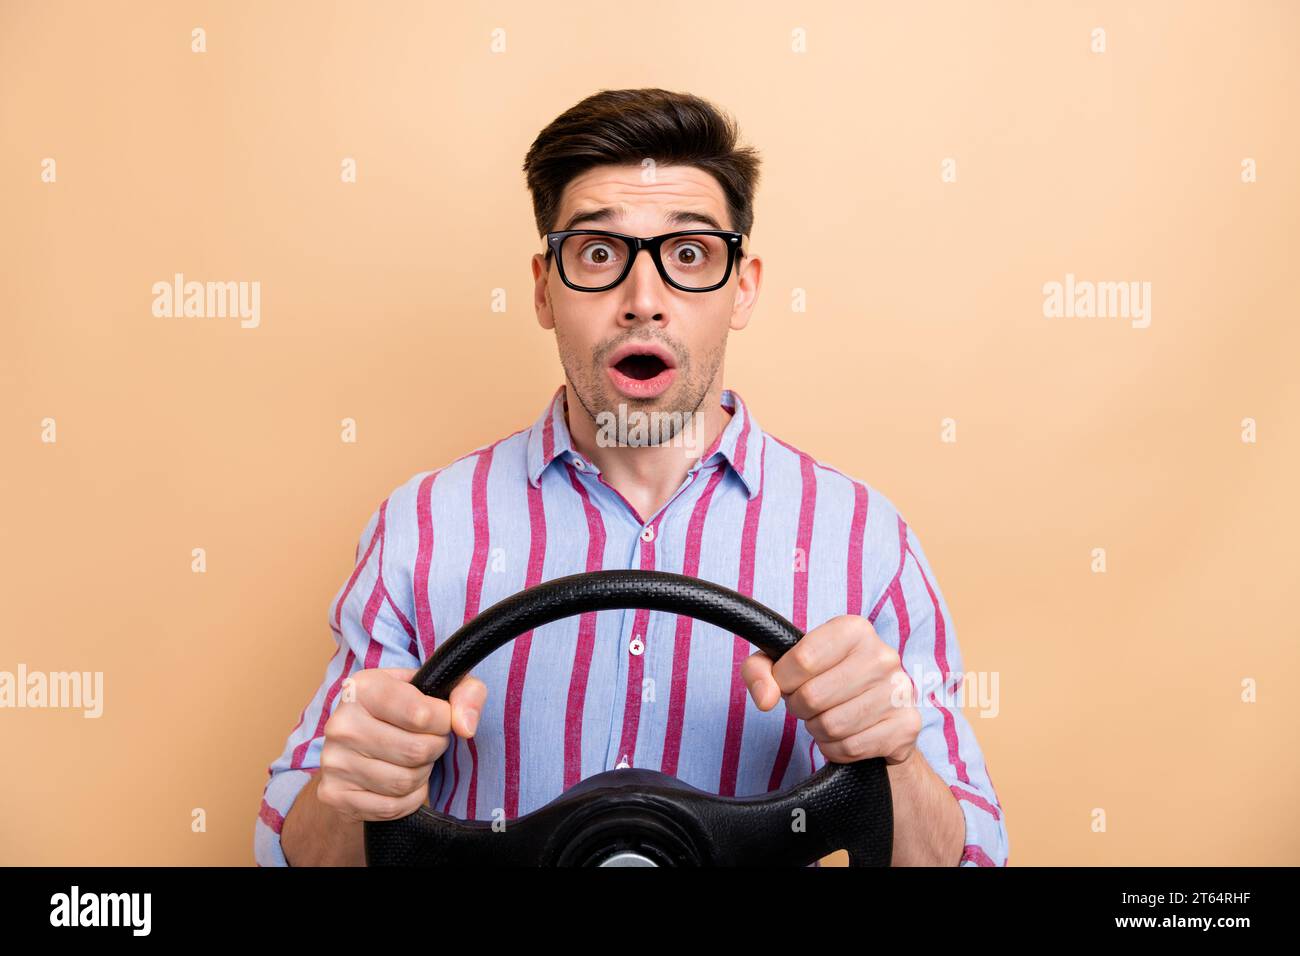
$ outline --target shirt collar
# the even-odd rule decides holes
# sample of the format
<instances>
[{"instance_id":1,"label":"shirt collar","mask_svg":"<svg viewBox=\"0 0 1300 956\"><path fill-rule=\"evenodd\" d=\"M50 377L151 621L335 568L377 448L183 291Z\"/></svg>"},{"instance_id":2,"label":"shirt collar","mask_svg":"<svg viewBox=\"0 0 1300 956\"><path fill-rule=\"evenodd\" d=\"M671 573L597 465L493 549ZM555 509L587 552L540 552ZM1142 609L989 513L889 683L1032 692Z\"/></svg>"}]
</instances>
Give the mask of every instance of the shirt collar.
<instances>
[{"instance_id":1,"label":"shirt collar","mask_svg":"<svg viewBox=\"0 0 1300 956\"><path fill-rule=\"evenodd\" d=\"M725 462L745 485L748 497L752 499L761 489L761 456L762 432L747 406L734 390L726 389L721 394L721 405L733 414L721 433L691 469L692 473L703 467ZM566 388L561 384L530 430L527 453L529 481L535 487L540 487L541 474L557 459L581 465L585 468L593 467L574 449L565 418Z\"/></svg>"}]
</instances>

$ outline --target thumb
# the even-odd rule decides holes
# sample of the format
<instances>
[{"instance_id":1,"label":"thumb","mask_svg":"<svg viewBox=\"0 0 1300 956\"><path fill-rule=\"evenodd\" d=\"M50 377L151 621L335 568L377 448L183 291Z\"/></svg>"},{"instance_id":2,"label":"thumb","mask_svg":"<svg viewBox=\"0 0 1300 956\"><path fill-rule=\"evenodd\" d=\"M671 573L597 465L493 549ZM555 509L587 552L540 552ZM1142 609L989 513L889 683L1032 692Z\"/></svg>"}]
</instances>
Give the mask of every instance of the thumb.
<instances>
[{"instance_id":1,"label":"thumb","mask_svg":"<svg viewBox=\"0 0 1300 956\"><path fill-rule=\"evenodd\" d=\"M781 697L781 690L772 673L773 661L764 653L760 651L749 656L742 664L742 676L755 703L761 711L768 711L775 707Z\"/></svg>"},{"instance_id":2,"label":"thumb","mask_svg":"<svg viewBox=\"0 0 1300 956\"><path fill-rule=\"evenodd\" d=\"M472 675L466 675L453 689L449 698L453 715L453 731L462 738L474 736L481 711L487 696L487 687L481 680Z\"/></svg>"}]
</instances>

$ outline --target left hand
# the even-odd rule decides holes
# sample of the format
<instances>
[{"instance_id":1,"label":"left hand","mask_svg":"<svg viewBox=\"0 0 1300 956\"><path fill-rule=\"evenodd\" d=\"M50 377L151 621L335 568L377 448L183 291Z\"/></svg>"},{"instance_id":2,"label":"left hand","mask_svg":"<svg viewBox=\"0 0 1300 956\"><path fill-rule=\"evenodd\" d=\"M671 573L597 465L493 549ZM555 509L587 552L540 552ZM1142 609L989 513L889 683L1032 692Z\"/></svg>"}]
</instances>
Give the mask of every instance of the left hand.
<instances>
[{"instance_id":1,"label":"left hand","mask_svg":"<svg viewBox=\"0 0 1300 956\"><path fill-rule=\"evenodd\" d=\"M811 630L775 663L765 653L756 652L742 663L742 675L758 708L764 711L772 710L783 696L788 710L803 721L827 761L841 764L883 755L889 765L902 763L912 755L922 723L915 701L915 686L903 670L898 652L879 638L869 620L861 615L840 615Z\"/></svg>"}]
</instances>

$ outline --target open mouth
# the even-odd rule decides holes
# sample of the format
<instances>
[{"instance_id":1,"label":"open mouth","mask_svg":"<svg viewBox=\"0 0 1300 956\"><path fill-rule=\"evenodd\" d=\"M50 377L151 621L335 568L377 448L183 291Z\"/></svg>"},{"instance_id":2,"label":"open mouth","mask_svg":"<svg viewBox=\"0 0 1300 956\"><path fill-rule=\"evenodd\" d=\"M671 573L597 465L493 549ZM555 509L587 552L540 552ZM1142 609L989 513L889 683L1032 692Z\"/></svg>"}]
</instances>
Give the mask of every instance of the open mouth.
<instances>
[{"instance_id":1,"label":"open mouth","mask_svg":"<svg viewBox=\"0 0 1300 956\"><path fill-rule=\"evenodd\" d=\"M612 357L614 361L607 367L607 372L615 388L629 398L642 400L655 398L664 393L673 384L676 374L676 364L670 351L656 344L639 345L630 344L621 348Z\"/></svg>"},{"instance_id":2,"label":"open mouth","mask_svg":"<svg viewBox=\"0 0 1300 956\"><path fill-rule=\"evenodd\" d=\"M667 368L666 364L659 356L647 354L633 354L625 357L615 364L614 368L629 378L638 381L645 381L655 378Z\"/></svg>"}]
</instances>

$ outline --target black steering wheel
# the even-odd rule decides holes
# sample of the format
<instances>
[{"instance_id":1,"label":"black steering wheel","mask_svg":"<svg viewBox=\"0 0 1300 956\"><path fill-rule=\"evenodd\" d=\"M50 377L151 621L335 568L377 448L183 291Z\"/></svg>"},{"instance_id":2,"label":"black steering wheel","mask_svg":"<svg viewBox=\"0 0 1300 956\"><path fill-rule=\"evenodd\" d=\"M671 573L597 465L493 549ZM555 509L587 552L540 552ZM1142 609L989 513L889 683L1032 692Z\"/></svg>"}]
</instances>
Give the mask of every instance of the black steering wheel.
<instances>
[{"instance_id":1,"label":"black steering wheel","mask_svg":"<svg viewBox=\"0 0 1300 956\"><path fill-rule=\"evenodd\" d=\"M460 820L424 806L405 818L364 823L365 858L370 866L574 866L692 866L807 865L838 849L847 849L851 866L889 866L893 839L892 794L883 757L849 763L831 763L785 791L730 798L702 791L664 773L638 768L616 769L589 776L544 806L494 829L492 820ZM458 681L501 645L541 625L582 613L610 609L645 609L689 616L744 637L776 661L802 637L800 630L780 615L742 594L708 581L661 571L618 570L569 575L521 591L488 608L446 640L411 679L427 695L445 699Z\"/></svg>"}]
</instances>

